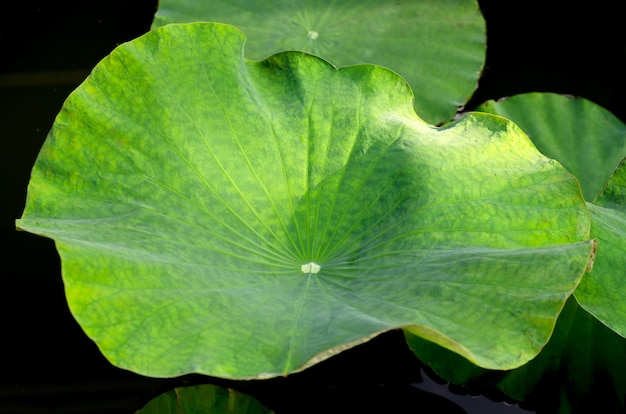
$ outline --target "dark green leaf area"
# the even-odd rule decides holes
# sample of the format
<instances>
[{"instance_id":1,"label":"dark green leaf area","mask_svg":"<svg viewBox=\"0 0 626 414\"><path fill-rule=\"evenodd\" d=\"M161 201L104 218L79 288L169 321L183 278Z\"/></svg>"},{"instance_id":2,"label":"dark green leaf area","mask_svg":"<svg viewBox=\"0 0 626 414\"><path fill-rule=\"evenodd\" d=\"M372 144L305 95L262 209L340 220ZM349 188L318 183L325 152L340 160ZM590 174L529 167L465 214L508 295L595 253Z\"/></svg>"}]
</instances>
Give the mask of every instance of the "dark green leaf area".
<instances>
[{"instance_id":1,"label":"dark green leaf area","mask_svg":"<svg viewBox=\"0 0 626 414\"><path fill-rule=\"evenodd\" d=\"M604 186L601 193L593 200L593 204L606 208L610 208L623 213L626 213L626 157L621 159L621 161Z\"/></svg>"},{"instance_id":2,"label":"dark green leaf area","mask_svg":"<svg viewBox=\"0 0 626 414\"><path fill-rule=\"evenodd\" d=\"M473 364L453 353L419 337L406 333L407 342L416 355L431 367L438 375L468 393L490 395L494 398L511 399L536 412L586 413L594 411L601 400L603 412L614 413L625 412L625 401L623 372L626 368L626 341L579 306L573 297L568 300L558 320L550 340L537 357L517 369L501 371L486 370Z\"/></svg>"},{"instance_id":3,"label":"dark green leaf area","mask_svg":"<svg viewBox=\"0 0 626 414\"><path fill-rule=\"evenodd\" d=\"M264 378L298 371L388 330L406 326L488 368L511 368L532 359L549 338L557 315L585 272L593 245L588 239L589 215L575 179L557 163L541 155L518 127L503 118L485 114L468 114L443 129L423 122L413 111L411 91L403 79L387 69L367 64L337 70L322 59L300 52L285 52L259 62L242 59L244 35L230 25L198 23L166 25L117 48L66 101L33 169L25 213L17 226L55 239L61 257L68 304L77 320L112 363L148 376L172 376L193 372L228 378Z\"/></svg>"}]
</instances>

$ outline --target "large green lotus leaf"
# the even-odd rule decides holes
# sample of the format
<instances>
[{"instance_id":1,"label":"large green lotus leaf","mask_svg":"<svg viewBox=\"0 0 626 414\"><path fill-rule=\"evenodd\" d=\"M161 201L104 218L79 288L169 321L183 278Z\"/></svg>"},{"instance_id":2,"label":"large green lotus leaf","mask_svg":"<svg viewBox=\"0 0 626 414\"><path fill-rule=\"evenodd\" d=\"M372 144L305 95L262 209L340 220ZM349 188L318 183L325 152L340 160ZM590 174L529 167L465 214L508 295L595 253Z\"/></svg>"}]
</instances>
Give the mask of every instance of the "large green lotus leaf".
<instances>
[{"instance_id":1,"label":"large green lotus leaf","mask_svg":"<svg viewBox=\"0 0 626 414\"><path fill-rule=\"evenodd\" d=\"M584 278L575 294L580 305L622 336L626 336L626 289L623 282L626 275L626 177L624 163L614 172L615 167L626 155L626 125L608 111L597 105L581 98L574 99L559 95L546 93L534 93L515 96L499 102L489 101L478 109L508 117L525 130L536 145L545 155L555 158L570 170L580 181L586 199L593 202L588 204L592 217L591 236L599 240L597 264L592 272Z\"/></svg>"},{"instance_id":2,"label":"large green lotus leaf","mask_svg":"<svg viewBox=\"0 0 626 414\"><path fill-rule=\"evenodd\" d=\"M579 179L586 200L591 201L599 194L608 178L622 158L626 156L626 125L609 111L594 103L583 98L575 98L552 93L527 93L513 96L499 101L488 101L479 106L478 110L503 116L516 122L528 135L543 154L560 162Z\"/></svg>"},{"instance_id":3,"label":"large green lotus leaf","mask_svg":"<svg viewBox=\"0 0 626 414\"><path fill-rule=\"evenodd\" d=\"M272 54L289 50L298 50L317 55L339 66L369 63L388 67L405 77L413 89L420 92L415 107L420 117L436 125L451 119L459 107L465 104L475 89L485 61L486 47L485 21L475 0L458 0L439 2L427 0L306 0L302 1L282 0L271 1L239 0L231 1L161 0L151 27L159 27L165 24L204 21L227 23L236 26L247 35L246 56L251 59L261 60Z\"/></svg>"},{"instance_id":4,"label":"large green lotus leaf","mask_svg":"<svg viewBox=\"0 0 626 414\"><path fill-rule=\"evenodd\" d=\"M626 378L623 374L626 369L626 341L579 306L571 296L560 316L549 341L536 358L516 369L504 371L495 371L479 368L462 357L421 338L406 333L407 342L413 351L439 375L453 384L462 384L468 393L492 394L495 388L516 401L525 403L538 412L581 413L593 412L598 406L598 401L602 401L602 412L623 412L626 408Z\"/></svg>"},{"instance_id":5,"label":"large green lotus leaf","mask_svg":"<svg viewBox=\"0 0 626 414\"><path fill-rule=\"evenodd\" d=\"M415 115L410 87L392 71L368 64L338 70L319 58L300 52L280 53L261 62L243 60L244 34L230 25L199 23L164 26L121 46L96 66L86 81L70 95L59 114L33 168L25 211L17 227L53 238L60 254L68 304L78 322L112 363L145 375L170 376L194 372L229 378L264 378L298 371L392 328L405 327L488 368L506 368L520 365L536 355L549 338L557 316L590 263L594 243L588 240L590 219L577 182L559 163L542 156L518 126L501 117L478 113L466 115L443 129L429 125Z\"/></svg>"},{"instance_id":6,"label":"large green lotus leaf","mask_svg":"<svg viewBox=\"0 0 626 414\"><path fill-rule=\"evenodd\" d=\"M199 384L201 385L179 387L161 394L146 404L142 409L138 410L135 414L231 414L268 414L273 412L249 395L231 389L209 384Z\"/></svg>"}]
</instances>

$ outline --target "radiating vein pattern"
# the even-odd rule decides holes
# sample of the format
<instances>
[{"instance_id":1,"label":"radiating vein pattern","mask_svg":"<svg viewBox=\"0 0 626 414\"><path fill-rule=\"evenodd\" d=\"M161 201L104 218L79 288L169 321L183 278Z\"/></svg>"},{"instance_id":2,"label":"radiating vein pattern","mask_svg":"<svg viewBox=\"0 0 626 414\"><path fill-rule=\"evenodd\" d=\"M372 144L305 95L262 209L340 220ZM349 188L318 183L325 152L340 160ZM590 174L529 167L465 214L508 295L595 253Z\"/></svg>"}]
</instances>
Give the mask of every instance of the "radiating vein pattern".
<instances>
[{"instance_id":1,"label":"radiating vein pattern","mask_svg":"<svg viewBox=\"0 0 626 414\"><path fill-rule=\"evenodd\" d=\"M550 336L556 316L582 276L590 258L589 217L577 183L559 164L540 155L519 128L503 118L472 113L441 129L423 121L413 112L413 95L406 82L391 70L367 64L338 69L318 57L299 52L284 52L256 62L241 57L245 38L236 28L218 23L164 26L118 48L94 70L88 79L69 97L57 119L33 170L25 214L18 224L23 229L54 238L62 259L63 275L70 308L82 327L114 364L152 376L176 376L190 371L231 378L261 378L294 372L393 328L410 327L486 366L505 369L529 359Z\"/></svg>"}]
</instances>

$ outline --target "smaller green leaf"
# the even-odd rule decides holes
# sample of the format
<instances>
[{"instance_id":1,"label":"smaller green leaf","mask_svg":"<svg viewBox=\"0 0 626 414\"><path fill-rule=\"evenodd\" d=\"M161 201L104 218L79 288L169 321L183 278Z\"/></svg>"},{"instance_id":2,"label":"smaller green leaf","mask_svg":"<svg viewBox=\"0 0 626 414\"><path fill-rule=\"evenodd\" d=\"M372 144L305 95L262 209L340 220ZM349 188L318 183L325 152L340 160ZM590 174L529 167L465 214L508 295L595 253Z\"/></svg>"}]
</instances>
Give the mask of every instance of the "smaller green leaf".
<instances>
[{"instance_id":1,"label":"smaller green leaf","mask_svg":"<svg viewBox=\"0 0 626 414\"><path fill-rule=\"evenodd\" d=\"M142 409L138 410L135 414L208 414L212 413L219 414L268 414L274 412L264 406L257 400L250 396L231 389L209 384L202 384L194 386L176 388L160 395L146 404Z\"/></svg>"},{"instance_id":2,"label":"smaller green leaf","mask_svg":"<svg viewBox=\"0 0 626 414\"><path fill-rule=\"evenodd\" d=\"M499 101L489 101L476 108L481 111L496 114L512 120L526 132L537 147L543 154L560 162L579 180L586 200L591 201L600 191L615 167L626 154L626 125L611 113L597 104L582 98L574 98L552 93L528 93L513 96Z\"/></svg>"},{"instance_id":3,"label":"smaller green leaf","mask_svg":"<svg viewBox=\"0 0 626 414\"><path fill-rule=\"evenodd\" d=\"M183 23L205 21L231 24L242 30L247 36L246 57L258 61L278 52L297 50L317 55L340 67L366 63L388 67L403 76L418 94L414 104L421 118L433 124L441 124L452 118L459 107L465 104L475 89L484 64L486 51L486 36L485 21L475 0L434 1L428 0L341 0L321 0L309 1L275 0L271 2L255 0L232 0L227 2L212 0L160 0L152 27L156 28L170 23Z\"/></svg>"}]
</instances>

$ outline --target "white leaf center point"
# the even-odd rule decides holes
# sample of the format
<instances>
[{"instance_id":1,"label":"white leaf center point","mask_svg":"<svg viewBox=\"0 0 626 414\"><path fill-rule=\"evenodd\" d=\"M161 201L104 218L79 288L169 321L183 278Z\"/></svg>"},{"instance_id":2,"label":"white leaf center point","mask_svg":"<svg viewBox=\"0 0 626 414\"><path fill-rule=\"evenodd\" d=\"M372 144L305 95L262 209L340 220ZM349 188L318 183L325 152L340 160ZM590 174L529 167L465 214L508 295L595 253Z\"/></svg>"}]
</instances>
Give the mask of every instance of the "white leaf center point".
<instances>
[{"instance_id":1,"label":"white leaf center point","mask_svg":"<svg viewBox=\"0 0 626 414\"><path fill-rule=\"evenodd\" d=\"M319 33L315 31L312 30L308 32L307 37L310 40L315 40L319 37Z\"/></svg>"},{"instance_id":2,"label":"white leaf center point","mask_svg":"<svg viewBox=\"0 0 626 414\"><path fill-rule=\"evenodd\" d=\"M308 262L310 263L303 264L301 267L302 272L306 274L315 274L319 272L321 268L321 266L313 262Z\"/></svg>"}]
</instances>

